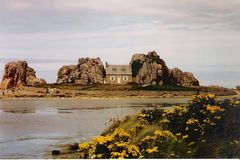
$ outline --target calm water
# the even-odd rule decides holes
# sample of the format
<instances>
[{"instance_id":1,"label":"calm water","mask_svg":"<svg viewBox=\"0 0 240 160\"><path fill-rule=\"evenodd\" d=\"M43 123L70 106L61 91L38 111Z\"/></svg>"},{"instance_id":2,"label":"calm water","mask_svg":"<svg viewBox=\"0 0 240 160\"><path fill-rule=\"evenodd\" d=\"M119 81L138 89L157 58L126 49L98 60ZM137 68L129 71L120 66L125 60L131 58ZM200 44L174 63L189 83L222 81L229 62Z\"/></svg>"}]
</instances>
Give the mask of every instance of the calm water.
<instances>
[{"instance_id":1,"label":"calm water","mask_svg":"<svg viewBox=\"0 0 240 160\"><path fill-rule=\"evenodd\" d=\"M184 103L188 100L185 98L162 98L160 99L84 99L80 100L68 99L40 99L32 100L34 99L22 100L0 100L0 158L42 158L46 151L50 151L55 148L59 144L64 144L84 141L92 137L100 134L106 126L106 123L112 118L120 118L126 115L140 111L144 108L153 106L164 103Z\"/></svg>"}]
</instances>

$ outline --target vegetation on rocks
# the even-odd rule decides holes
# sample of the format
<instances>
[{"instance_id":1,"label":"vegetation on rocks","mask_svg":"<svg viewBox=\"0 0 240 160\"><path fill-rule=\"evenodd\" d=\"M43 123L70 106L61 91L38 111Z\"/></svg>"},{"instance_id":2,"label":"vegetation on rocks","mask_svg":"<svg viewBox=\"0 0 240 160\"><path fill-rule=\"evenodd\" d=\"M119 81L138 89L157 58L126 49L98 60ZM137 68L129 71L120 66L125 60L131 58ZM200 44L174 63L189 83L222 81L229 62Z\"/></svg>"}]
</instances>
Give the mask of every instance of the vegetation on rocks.
<instances>
[{"instance_id":1,"label":"vegetation on rocks","mask_svg":"<svg viewBox=\"0 0 240 160\"><path fill-rule=\"evenodd\" d=\"M108 128L104 132L101 136L93 138L90 142L86 142L79 145L79 149L74 153L78 155L78 158L239 158L240 156L240 101L236 99L220 101L216 99L216 95L211 94L205 95L197 95L192 97L188 104L184 105L174 106L169 110L164 110L157 108L150 110L144 110L138 114L127 116L124 120L116 121Z\"/></svg>"}]
</instances>

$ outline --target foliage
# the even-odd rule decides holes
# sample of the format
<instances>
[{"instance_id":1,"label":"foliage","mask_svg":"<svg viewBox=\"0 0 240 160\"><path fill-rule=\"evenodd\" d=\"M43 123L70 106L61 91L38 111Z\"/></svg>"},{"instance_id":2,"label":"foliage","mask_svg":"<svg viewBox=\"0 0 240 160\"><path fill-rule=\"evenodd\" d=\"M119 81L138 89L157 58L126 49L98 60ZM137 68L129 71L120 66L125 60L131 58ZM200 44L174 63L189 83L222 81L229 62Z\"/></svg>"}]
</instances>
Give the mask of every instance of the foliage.
<instances>
[{"instance_id":1,"label":"foliage","mask_svg":"<svg viewBox=\"0 0 240 160\"><path fill-rule=\"evenodd\" d=\"M174 106L169 110L164 110L156 108L152 110L144 110L137 115L129 116L124 121L118 121L116 125L112 125L104 134L87 143L80 144L79 149L80 158L240 158L240 101L236 99L220 101L216 100L216 96L212 94L208 94L206 95L197 95L192 97L188 104L184 105Z\"/></svg>"},{"instance_id":2,"label":"foliage","mask_svg":"<svg viewBox=\"0 0 240 160\"><path fill-rule=\"evenodd\" d=\"M118 158L137 158L140 156L140 152L138 147L130 143L129 140L130 135L126 132L121 129L117 129L112 133L104 136L100 136L95 138L94 137L92 142L80 144L79 146L80 150L80 158L99 158L103 159Z\"/></svg>"}]
</instances>

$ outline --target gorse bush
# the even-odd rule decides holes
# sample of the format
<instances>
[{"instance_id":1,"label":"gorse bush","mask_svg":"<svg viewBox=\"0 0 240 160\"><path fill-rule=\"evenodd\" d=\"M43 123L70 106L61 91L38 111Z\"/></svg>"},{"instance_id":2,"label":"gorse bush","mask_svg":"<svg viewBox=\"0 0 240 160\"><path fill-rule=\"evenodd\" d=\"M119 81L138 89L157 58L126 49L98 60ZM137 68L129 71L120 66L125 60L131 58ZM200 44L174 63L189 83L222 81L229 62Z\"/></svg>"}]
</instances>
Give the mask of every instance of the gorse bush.
<instances>
[{"instance_id":1,"label":"gorse bush","mask_svg":"<svg viewBox=\"0 0 240 160\"><path fill-rule=\"evenodd\" d=\"M94 137L92 142L88 143L84 143L79 145L80 151L80 158L102 158L107 159L114 158L139 158L141 154L140 153L139 148L135 145L130 143L129 139L130 135L126 132L120 129L116 129L113 133L105 136L100 136L95 138Z\"/></svg>"},{"instance_id":2,"label":"gorse bush","mask_svg":"<svg viewBox=\"0 0 240 160\"><path fill-rule=\"evenodd\" d=\"M240 158L240 101L235 99L231 100L217 101L215 95L209 94L207 95L197 95L192 97L188 104L184 105L174 106L169 110L164 110L156 108L152 110L144 110L137 115L129 116L124 120L112 125L103 135L92 139L92 141L85 143L79 145L79 158Z\"/></svg>"}]
</instances>

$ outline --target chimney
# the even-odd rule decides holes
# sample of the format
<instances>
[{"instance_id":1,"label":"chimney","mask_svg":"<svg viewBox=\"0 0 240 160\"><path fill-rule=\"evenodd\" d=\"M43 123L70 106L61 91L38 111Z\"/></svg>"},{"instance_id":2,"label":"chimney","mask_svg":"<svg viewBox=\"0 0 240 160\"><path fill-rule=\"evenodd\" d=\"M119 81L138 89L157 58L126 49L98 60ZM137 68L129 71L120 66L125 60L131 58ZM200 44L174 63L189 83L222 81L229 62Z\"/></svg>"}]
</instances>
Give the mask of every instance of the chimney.
<instances>
[{"instance_id":1,"label":"chimney","mask_svg":"<svg viewBox=\"0 0 240 160\"><path fill-rule=\"evenodd\" d=\"M106 69L108 66L108 62L106 62Z\"/></svg>"}]
</instances>

